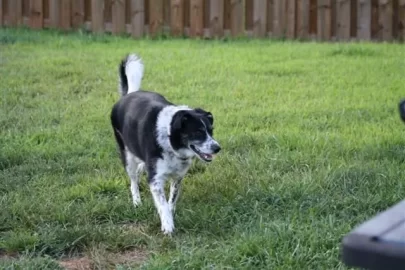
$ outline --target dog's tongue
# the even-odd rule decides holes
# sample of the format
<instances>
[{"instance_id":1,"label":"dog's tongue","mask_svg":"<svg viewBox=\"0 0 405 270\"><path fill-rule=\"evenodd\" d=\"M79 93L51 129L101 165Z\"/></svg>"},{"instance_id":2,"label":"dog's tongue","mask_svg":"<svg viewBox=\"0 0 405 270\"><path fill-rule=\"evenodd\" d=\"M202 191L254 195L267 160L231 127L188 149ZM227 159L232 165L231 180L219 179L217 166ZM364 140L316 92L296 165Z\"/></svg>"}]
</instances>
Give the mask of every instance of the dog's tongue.
<instances>
[{"instance_id":1,"label":"dog's tongue","mask_svg":"<svg viewBox=\"0 0 405 270\"><path fill-rule=\"evenodd\" d=\"M213 155L207 154L203 154L204 156L204 158L208 159L212 159L213 157Z\"/></svg>"}]
</instances>

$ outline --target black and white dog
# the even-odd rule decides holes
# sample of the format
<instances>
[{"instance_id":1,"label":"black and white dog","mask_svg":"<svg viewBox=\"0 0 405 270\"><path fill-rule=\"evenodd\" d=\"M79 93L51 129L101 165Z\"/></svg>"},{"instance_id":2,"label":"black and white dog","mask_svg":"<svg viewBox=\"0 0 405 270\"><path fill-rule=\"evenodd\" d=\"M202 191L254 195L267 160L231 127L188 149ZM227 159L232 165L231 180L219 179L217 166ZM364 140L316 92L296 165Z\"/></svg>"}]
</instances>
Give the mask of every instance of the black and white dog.
<instances>
[{"instance_id":1,"label":"black and white dog","mask_svg":"<svg viewBox=\"0 0 405 270\"><path fill-rule=\"evenodd\" d=\"M192 163L192 157L197 156L201 161L209 162L213 160L213 155L219 152L221 148L218 142L213 139L213 127L214 119L211 113L198 108L194 109L184 105L178 106L167 101L162 95L152 92L140 90L144 69L142 60L136 54L130 54L122 61L119 67L120 82L119 87L121 98L114 106L111 113L111 123L124 165L131 181L131 192L134 205L141 205L141 200L139 190L140 173L144 170L147 172L149 185L161 222L161 228L164 234L171 234L174 229L173 215L182 180ZM167 178L171 178L170 193L168 202L165 196L164 188Z\"/></svg>"}]
</instances>

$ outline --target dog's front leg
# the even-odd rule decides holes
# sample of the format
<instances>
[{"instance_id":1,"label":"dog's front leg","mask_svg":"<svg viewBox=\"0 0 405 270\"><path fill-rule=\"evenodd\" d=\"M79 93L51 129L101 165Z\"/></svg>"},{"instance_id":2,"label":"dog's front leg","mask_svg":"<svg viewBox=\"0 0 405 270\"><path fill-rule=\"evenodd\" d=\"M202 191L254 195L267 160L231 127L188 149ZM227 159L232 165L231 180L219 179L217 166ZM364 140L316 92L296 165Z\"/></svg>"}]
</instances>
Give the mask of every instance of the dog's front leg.
<instances>
[{"instance_id":1,"label":"dog's front leg","mask_svg":"<svg viewBox=\"0 0 405 270\"><path fill-rule=\"evenodd\" d=\"M169 207L170 211L174 214L177 200L178 200L180 194L181 184L183 177L177 177L173 179L170 186Z\"/></svg>"},{"instance_id":2,"label":"dog's front leg","mask_svg":"<svg viewBox=\"0 0 405 270\"><path fill-rule=\"evenodd\" d=\"M161 222L161 228L164 234L171 234L174 230L174 225L172 212L170 210L169 205L166 199L164 191L164 185L166 181L166 177L157 175L155 175L150 182L150 188L154 201L154 202L159 214Z\"/></svg>"}]
</instances>

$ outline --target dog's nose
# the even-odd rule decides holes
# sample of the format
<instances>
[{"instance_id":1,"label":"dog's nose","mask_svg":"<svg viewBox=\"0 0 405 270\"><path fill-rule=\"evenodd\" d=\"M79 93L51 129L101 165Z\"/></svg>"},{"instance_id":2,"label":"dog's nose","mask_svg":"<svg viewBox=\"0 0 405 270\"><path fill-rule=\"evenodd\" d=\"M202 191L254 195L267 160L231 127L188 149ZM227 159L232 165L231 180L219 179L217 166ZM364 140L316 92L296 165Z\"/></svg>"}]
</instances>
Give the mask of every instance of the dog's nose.
<instances>
[{"instance_id":1,"label":"dog's nose","mask_svg":"<svg viewBox=\"0 0 405 270\"><path fill-rule=\"evenodd\" d=\"M211 150L214 151L212 152L216 154L217 153L221 150L221 147L217 144L215 144L211 146Z\"/></svg>"}]
</instances>

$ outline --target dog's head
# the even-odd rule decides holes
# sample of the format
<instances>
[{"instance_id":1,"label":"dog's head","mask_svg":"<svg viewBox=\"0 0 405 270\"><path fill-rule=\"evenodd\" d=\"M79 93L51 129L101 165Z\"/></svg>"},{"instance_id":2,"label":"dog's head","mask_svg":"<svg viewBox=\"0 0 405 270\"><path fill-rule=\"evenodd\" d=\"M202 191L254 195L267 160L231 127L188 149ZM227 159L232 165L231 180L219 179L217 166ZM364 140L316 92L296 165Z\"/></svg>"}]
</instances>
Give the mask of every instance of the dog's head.
<instances>
[{"instance_id":1,"label":"dog's head","mask_svg":"<svg viewBox=\"0 0 405 270\"><path fill-rule=\"evenodd\" d=\"M195 154L200 159L203 161L208 162L212 161L213 155L218 153L221 149L219 144L213 137L213 129L214 119L212 114L202 109L197 108L193 110L182 110L177 112L173 117L171 125L171 142L173 147L178 150L185 148Z\"/></svg>"}]
</instances>

